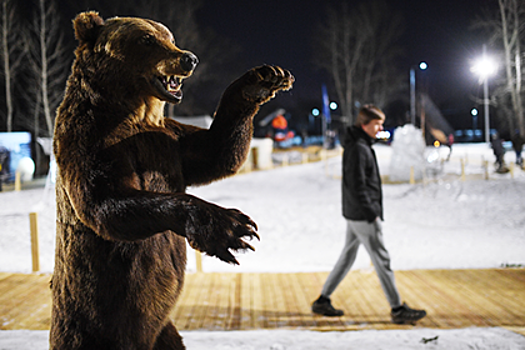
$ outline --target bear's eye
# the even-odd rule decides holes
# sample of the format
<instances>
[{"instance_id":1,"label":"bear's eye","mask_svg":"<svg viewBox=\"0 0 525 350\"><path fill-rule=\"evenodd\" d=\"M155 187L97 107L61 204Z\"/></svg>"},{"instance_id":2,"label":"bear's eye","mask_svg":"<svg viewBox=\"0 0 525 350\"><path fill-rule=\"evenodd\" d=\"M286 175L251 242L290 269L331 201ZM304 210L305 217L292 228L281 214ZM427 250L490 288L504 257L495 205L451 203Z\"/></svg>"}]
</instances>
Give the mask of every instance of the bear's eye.
<instances>
[{"instance_id":1,"label":"bear's eye","mask_svg":"<svg viewBox=\"0 0 525 350\"><path fill-rule=\"evenodd\" d=\"M149 35L143 35L145 36L141 37L140 42L142 44L149 46L153 45L156 41L156 40L152 35L148 34Z\"/></svg>"}]
</instances>

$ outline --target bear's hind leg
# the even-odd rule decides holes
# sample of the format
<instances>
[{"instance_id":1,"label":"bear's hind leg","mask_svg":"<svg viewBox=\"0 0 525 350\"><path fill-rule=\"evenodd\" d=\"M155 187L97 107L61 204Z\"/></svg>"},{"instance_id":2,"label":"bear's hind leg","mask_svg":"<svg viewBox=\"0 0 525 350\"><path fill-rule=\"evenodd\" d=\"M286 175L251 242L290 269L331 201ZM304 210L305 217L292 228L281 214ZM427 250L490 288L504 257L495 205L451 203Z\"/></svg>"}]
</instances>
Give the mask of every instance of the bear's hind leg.
<instances>
[{"instance_id":1,"label":"bear's hind leg","mask_svg":"<svg viewBox=\"0 0 525 350\"><path fill-rule=\"evenodd\" d=\"M153 349L156 350L184 350L186 349L183 343L182 338L179 334L176 328L171 321L164 328L161 333L158 337L156 341L155 345Z\"/></svg>"}]
</instances>

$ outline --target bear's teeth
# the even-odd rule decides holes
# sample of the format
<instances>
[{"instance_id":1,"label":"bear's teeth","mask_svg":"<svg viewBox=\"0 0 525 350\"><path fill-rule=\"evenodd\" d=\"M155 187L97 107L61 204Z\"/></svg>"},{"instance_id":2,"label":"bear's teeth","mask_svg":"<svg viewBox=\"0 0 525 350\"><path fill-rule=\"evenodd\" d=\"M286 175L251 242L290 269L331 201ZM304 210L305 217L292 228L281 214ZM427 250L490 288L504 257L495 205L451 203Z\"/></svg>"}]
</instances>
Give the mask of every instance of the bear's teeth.
<instances>
[{"instance_id":1,"label":"bear's teeth","mask_svg":"<svg viewBox=\"0 0 525 350\"><path fill-rule=\"evenodd\" d=\"M170 91L175 91L179 90L181 85L180 84L179 79L174 76L170 76L167 80L167 90Z\"/></svg>"}]
</instances>

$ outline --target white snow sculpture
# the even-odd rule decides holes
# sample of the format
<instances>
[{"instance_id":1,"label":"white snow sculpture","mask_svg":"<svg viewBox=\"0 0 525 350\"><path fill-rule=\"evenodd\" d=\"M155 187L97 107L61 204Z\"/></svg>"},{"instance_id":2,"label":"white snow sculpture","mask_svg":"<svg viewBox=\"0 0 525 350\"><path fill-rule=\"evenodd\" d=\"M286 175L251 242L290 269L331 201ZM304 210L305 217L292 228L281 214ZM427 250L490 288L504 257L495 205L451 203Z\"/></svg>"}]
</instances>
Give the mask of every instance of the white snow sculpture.
<instances>
[{"instance_id":1,"label":"white snow sculpture","mask_svg":"<svg viewBox=\"0 0 525 350\"><path fill-rule=\"evenodd\" d=\"M410 170L412 166L414 169L414 180L421 180L422 178L425 167L425 161L424 154L426 146L420 129L417 129L413 124L406 124L405 126L396 128L394 132L394 136L392 144L392 156L389 171L389 180L397 182L399 181L404 182L410 180Z\"/></svg>"},{"instance_id":2,"label":"white snow sculpture","mask_svg":"<svg viewBox=\"0 0 525 350\"><path fill-rule=\"evenodd\" d=\"M33 160L29 157L24 157L22 158L21 158L18 164L16 171L20 173L20 177L22 182L27 182L32 180L35 170L35 164Z\"/></svg>"}]
</instances>

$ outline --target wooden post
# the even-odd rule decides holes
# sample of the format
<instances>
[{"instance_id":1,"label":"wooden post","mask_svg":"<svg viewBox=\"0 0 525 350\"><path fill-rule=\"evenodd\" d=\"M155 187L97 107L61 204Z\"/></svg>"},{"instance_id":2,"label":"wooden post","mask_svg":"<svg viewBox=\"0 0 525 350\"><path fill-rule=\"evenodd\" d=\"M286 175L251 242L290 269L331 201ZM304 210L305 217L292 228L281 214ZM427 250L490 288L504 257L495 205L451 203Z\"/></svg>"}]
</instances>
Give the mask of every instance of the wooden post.
<instances>
[{"instance_id":1,"label":"wooden post","mask_svg":"<svg viewBox=\"0 0 525 350\"><path fill-rule=\"evenodd\" d=\"M510 175L511 173L511 178L514 179L514 163L511 162L509 167Z\"/></svg>"},{"instance_id":2,"label":"wooden post","mask_svg":"<svg viewBox=\"0 0 525 350\"><path fill-rule=\"evenodd\" d=\"M195 250L196 258L196 268L198 273L203 272L202 265L202 255L200 251Z\"/></svg>"},{"instance_id":3,"label":"wooden post","mask_svg":"<svg viewBox=\"0 0 525 350\"><path fill-rule=\"evenodd\" d=\"M289 156L286 154L283 155L282 164L283 168L284 166L288 166L289 164Z\"/></svg>"},{"instance_id":4,"label":"wooden post","mask_svg":"<svg viewBox=\"0 0 525 350\"><path fill-rule=\"evenodd\" d=\"M38 224L38 213L34 212L29 213L30 223L31 246L32 264L32 272L38 272L40 268L39 267L39 257Z\"/></svg>"},{"instance_id":5,"label":"wooden post","mask_svg":"<svg viewBox=\"0 0 525 350\"><path fill-rule=\"evenodd\" d=\"M308 153L304 152L302 154L302 164L304 164L308 163Z\"/></svg>"},{"instance_id":6,"label":"wooden post","mask_svg":"<svg viewBox=\"0 0 525 350\"><path fill-rule=\"evenodd\" d=\"M488 161L486 160L483 161L484 168L485 180L489 180L489 170Z\"/></svg>"},{"instance_id":7,"label":"wooden post","mask_svg":"<svg viewBox=\"0 0 525 350\"><path fill-rule=\"evenodd\" d=\"M466 180L465 171L465 161L462 157L461 160L461 181L465 181Z\"/></svg>"},{"instance_id":8,"label":"wooden post","mask_svg":"<svg viewBox=\"0 0 525 350\"><path fill-rule=\"evenodd\" d=\"M409 183L412 185L416 184L415 183L415 173L414 168L412 165L410 168L410 176Z\"/></svg>"},{"instance_id":9,"label":"wooden post","mask_svg":"<svg viewBox=\"0 0 525 350\"><path fill-rule=\"evenodd\" d=\"M20 191L21 189L21 176L20 172L17 171L15 174L15 191Z\"/></svg>"},{"instance_id":10,"label":"wooden post","mask_svg":"<svg viewBox=\"0 0 525 350\"><path fill-rule=\"evenodd\" d=\"M252 171L253 165L253 156L252 149L250 149L246 160L241 168L241 173L249 173Z\"/></svg>"}]
</instances>

